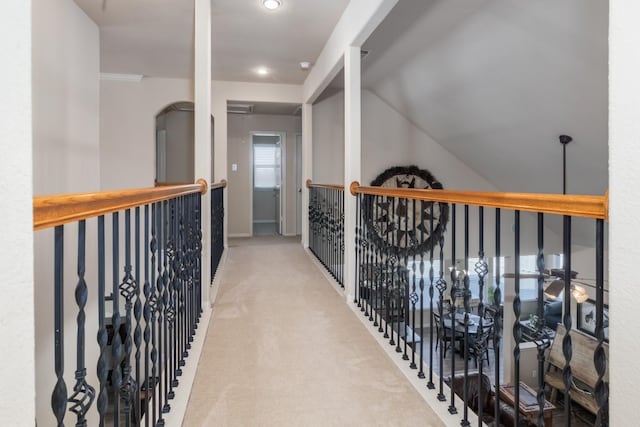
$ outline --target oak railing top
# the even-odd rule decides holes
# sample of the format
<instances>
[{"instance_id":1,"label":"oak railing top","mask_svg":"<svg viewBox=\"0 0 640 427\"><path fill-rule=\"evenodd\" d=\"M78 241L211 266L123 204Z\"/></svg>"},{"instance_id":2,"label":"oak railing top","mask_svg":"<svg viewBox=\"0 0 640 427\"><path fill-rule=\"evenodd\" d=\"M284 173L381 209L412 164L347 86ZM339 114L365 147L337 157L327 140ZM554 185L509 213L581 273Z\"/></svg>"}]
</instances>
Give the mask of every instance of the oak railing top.
<instances>
[{"instance_id":1,"label":"oak railing top","mask_svg":"<svg viewBox=\"0 0 640 427\"><path fill-rule=\"evenodd\" d=\"M210 183L209 185L209 189L211 190L219 188L226 188L227 186L227 181L223 179L218 183Z\"/></svg>"},{"instance_id":2,"label":"oak railing top","mask_svg":"<svg viewBox=\"0 0 640 427\"><path fill-rule=\"evenodd\" d=\"M205 180L200 179L194 184L190 184L170 186L161 186L149 188L121 190L85 193L78 193L54 195L34 196L33 200L34 230L39 230L102 215L149 204L195 193L205 194L209 187Z\"/></svg>"},{"instance_id":3,"label":"oak railing top","mask_svg":"<svg viewBox=\"0 0 640 427\"><path fill-rule=\"evenodd\" d=\"M314 184L311 180L307 180L306 183L306 187L309 188L319 188L332 189L344 191L344 185L330 184Z\"/></svg>"},{"instance_id":4,"label":"oak railing top","mask_svg":"<svg viewBox=\"0 0 640 427\"><path fill-rule=\"evenodd\" d=\"M362 194L414 199L418 200L480 206L525 211L601 219L608 220L608 194L600 196L594 195L575 195L497 192L462 191L454 190L410 189L377 187L363 187L357 182L353 182L350 186L350 191L352 195Z\"/></svg>"}]
</instances>

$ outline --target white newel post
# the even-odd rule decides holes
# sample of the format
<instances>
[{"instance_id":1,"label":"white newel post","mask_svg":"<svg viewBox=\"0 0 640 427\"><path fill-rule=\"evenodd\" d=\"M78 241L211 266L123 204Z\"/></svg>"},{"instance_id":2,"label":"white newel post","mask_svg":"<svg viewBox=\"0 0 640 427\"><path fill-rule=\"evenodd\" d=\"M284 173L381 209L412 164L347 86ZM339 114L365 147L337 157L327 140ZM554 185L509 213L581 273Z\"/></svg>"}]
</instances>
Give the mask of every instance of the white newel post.
<instances>
[{"instance_id":1,"label":"white newel post","mask_svg":"<svg viewBox=\"0 0 640 427\"><path fill-rule=\"evenodd\" d=\"M350 46L346 50L344 56L345 100L345 164L344 191L345 195L344 216L345 251L344 258L344 284L348 303L353 301L355 293L355 266L356 262L355 255L355 231L357 214L356 207L356 197L352 196L348 189L352 181L361 181L361 51L359 47Z\"/></svg>"},{"instance_id":2,"label":"white newel post","mask_svg":"<svg viewBox=\"0 0 640 427\"><path fill-rule=\"evenodd\" d=\"M195 106L194 119L195 148L194 153L194 169L196 179L205 179L209 184L212 178L211 163L212 152L211 147L211 0L195 0L195 49L194 102ZM208 309L210 305L209 293L210 289L211 253L211 198L209 189L202 199L202 211L201 215L202 223L202 303L203 309Z\"/></svg>"},{"instance_id":3,"label":"white newel post","mask_svg":"<svg viewBox=\"0 0 640 427\"><path fill-rule=\"evenodd\" d=\"M31 89L31 2L26 0L0 2L0 26L3 30L3 35L0 39L0 50L6 59L0 69L0 92L3 98L0 108L0 147L3 153L0 157L0 192L2 220L0 224L0 232L5 242L0 247L0 281L4 295L0 299L0 339L3 345L0 367L0 376L3 386L0 392L0 426L33 426L35 419L35 378L34 285L32 197L32 112Z\"/></svg>"},{"instance_id":4,"label":"white newel post","mask_svg":"<svg viewBox=\"0 0 640 427\"><path fill-rule=\"evenodd\" d=\"M312 138L312 104L306 103L302 105L302 207L301 230L302 244L304 248L309 248L309 224L308 220L309 204L309 190L306 186L306 180L312 180L313 169Z\"/></svg>"}]
</instances>

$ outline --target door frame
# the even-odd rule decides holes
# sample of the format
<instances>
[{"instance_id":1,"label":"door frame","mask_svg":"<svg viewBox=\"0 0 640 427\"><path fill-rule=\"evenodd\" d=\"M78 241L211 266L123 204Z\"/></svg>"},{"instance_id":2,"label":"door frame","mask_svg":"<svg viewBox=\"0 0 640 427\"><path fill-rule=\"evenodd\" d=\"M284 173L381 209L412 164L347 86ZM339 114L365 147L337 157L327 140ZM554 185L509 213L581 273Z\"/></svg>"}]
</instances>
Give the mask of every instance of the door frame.
<instances>
[{"instance_id":1,"label":"door frame","mask_svg":"<svg viewBox=\"0 0 640 427\"><path fill-rule=\"evenodd\" d=\"M249 140L251 145L249 162L250 166L249 195L250 203L249 202L250 224L250 236L254 237L254 221L253 208L254 202L253 198L254 184L254 136L280 136L280 178L279 213L280 218L276 219L280 235L285 235L286 213L286 191L282 191L286 189L286 132L282 131L250 131L250 138Z\"/></svg>"},{"instance_id":2,"label":"door frame","mask_svg":"<svg viewBox=\"0 0 640 427\"><path fill-rule=\"evenodd\" d=\"M297 132L295 136L296 140L295 167L296 169L296 183L295 181L296 195L295 199L296 201L296 228L295 235L302 235L302 185L303 187L302 178L302 134Z\"/></svg>"}]
</instances>

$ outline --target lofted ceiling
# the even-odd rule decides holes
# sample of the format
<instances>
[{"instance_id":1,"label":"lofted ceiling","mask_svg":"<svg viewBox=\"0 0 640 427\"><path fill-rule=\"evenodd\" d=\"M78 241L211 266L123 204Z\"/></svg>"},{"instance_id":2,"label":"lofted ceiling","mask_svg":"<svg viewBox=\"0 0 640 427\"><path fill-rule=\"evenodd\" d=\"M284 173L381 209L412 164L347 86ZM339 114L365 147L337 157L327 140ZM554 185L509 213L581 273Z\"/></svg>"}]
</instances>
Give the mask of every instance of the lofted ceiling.
<instances>
[{"instance_id":1,"label":"lofted ceiling","mask_svg":"<svg viewBox=\"0 0 640 427\"><path fill-rule=\"evenodd\" d=\"M349 0L332 0L326 3L313 0L283 0L282 7L275 11L266 10L259 0L212 0L212 78L218 80L302 84L308 73L299 67L301 61L315 62ZM191 78L193 74L193 27L194 0L74 0L100 28L101 58L101 71L107 73L141 74L154 77ZM268 75L260 76L254 72L260 65L270 70Z\"/></svg>"},{"instance_id":2,"label":"lofted ceiling","mask_svg":"<svg viewBox=\"0 0 640 427\"><path fill-rule=\"evenodd\" d=\"M601 0L539 0L535 1L481 0L472 2L443 0L401 0L363 46L371 52L363 62L363 85L502 191L562 193L562 148L557 139L560 134L569 134L575 139L567 148L567 193L603 194L608 186L607 126L608 122L608 2Z\"/></svg>"}]
</instances>

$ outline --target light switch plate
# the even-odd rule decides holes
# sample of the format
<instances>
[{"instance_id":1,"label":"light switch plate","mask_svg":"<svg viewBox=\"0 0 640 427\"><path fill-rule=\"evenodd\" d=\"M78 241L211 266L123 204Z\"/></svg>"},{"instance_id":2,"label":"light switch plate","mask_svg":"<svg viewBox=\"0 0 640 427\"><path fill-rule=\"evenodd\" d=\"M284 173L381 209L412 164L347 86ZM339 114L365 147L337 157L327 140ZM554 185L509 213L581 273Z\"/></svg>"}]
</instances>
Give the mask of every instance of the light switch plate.
<instances>
[{"instance_id":1,"label":"light switch plate","mask_svg":"<svg viewBox=\"0 0 640 427\"><path fill-rule=\"evenodd\" d=\"M238 165L234 163L232 165L232 171L237 171L238 169Z\"/></svg>"}]
</instances>

